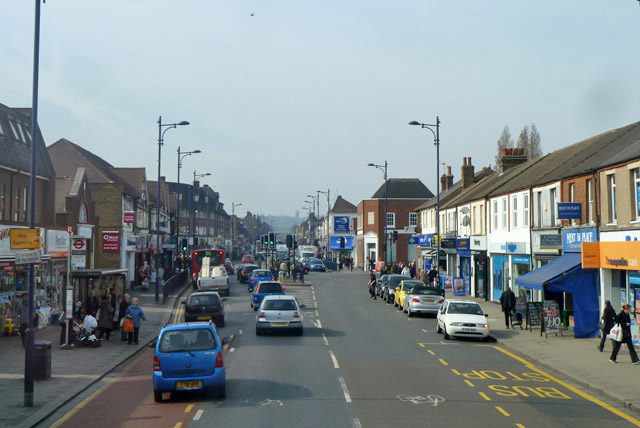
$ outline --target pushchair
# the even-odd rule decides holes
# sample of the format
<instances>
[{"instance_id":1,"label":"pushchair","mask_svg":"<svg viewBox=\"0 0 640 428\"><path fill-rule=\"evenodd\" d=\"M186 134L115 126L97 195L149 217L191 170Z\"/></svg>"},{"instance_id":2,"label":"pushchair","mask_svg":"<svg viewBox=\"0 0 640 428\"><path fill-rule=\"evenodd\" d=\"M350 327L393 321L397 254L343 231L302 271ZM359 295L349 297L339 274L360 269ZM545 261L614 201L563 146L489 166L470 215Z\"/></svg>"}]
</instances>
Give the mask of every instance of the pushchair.
<instances>
[{"instance_id":1,"label":"pushchair","mask_svg":"<svg viewBox=\"0 0 640 428\"><path fill-rule=\"evenodd\" d=\"M510 315L511 326L514 330L516 326L520 326L521 330L522 330L522 325L523 321L522 316L519 312L512 311Z\"/></svg>"},{"instance_id":2,"label":"pushchair","mask_svg":"<svg viewBox=\"0 0 640 428\"><path fill-rule=\"evenodd\" d=\"M74 321L74 323L77 329L76 338L75 342L77 346L89 346L93 348L101 347L101 341L95 336L94 332L98 324L96 319L91 315L86 315L81 325Z\"/></svg>"}]
</instances>

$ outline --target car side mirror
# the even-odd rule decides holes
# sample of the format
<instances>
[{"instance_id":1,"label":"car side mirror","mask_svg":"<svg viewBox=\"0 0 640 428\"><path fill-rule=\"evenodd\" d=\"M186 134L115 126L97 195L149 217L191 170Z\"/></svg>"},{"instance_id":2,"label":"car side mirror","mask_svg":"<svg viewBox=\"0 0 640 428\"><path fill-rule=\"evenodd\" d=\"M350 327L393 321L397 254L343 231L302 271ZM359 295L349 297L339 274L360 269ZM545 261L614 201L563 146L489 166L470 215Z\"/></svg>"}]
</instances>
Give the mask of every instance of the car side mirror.
<instances>
[{"instance_id":1,"label":"car side mirror","mask_svg":"<svg viewBox=\"0 0 640 428\"><path fill-rule=\"evenodd\" d=\"M153 348L155 348L157 342L155 341L153 341L149 343L148 346L148 347Z\"/></svg>"},{"instance_id":2,"label":"car side mirror","mask_svg":"<svg viewBox=\"0 0 640 428\"><path fill-rule=\"evenodd\" d=\"M485 317L489 317L489 314L484 314Z\"/></svg>"},{"instance_id":3,"label":"car side mirror","mask_svg":"<svg viewBox=\"0 0 640 428\"><path fill-rule=\"evenodd\" d=\"M231 342L231 338L229 336L225 336L224 338L223 336L222 343L223 345L230 344Z\"/></svg>"}]
</instances>

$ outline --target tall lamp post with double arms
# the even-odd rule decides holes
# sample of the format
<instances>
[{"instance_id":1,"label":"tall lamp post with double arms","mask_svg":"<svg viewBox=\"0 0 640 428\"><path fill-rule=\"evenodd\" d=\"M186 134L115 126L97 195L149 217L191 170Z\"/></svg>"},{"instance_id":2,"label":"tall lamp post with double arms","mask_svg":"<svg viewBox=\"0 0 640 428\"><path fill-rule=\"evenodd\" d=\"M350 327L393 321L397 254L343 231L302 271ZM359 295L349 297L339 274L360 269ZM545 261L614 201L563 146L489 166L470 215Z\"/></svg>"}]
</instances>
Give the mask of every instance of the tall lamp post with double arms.
<instances>
[{"instance_id":1,"label":"tall lamp post with double arms","mask_svg":"<svg viewBox=\"0 0 640 428\"><path fill-rule=\"evenodd\" d=\"M232 216L233 222L231 246L231 255L233 258L233 252L235 248L235 239L237 224L237 219L235 215L235 207L241 206L243 205L242 203L238 203L232 202Z\"/></svg>"},{"instance_id":2,"label":"tall lamp post with double arms","mask_svg":"<svg viewBox=\"0 0 640 428\"><path fill-rule=\"evenodd\" d=\"M180 172L182 165L182 160L187 156L193 154L197 154L202 152L198 149L191 151L182 151L179 145L176 153L178 153L177 176L177 195L176 218L176 256L181 252L180 247L180 202L181 198L180 181Z\"/></svg>"},{"instance_id":3,"label":"tall lamp post with double arms","mask_svg":"<svg viewBox=\"0 0 640 428\"><path fill-rule=\"evenodd\" d=\"M379 165L370 163L366 166L374 167L383 171L384 182L385 188L384 192L385 198L385 204L384 227L384 253L385 269L389 266L387 258L387 238L388 240L387 233L388 235L387 228L387 209L388 205L387 204L388 200L387 191L387 187L388 177L387 172L388 164L385 159L384 165Z\"/></svg>"},{"instance_id":4,"label":"tall lamp post with double arms","mask_svg":"<svg viewBox=\"0 0 640 428\"><path fill-rule=\"evenodd\" d=\"M155 287L155 302L159 304L159 263L160 241L160 198L161 188L160 184L161 174L161 151L164 140L164 134L170 129L175 128L178 126L185 126L191 124L187 121L182 121L177 123L165 124L162 123L162 118L160 115L157 124L158 122L158 168L157 191L156 218L156 246L155 269L156 276Z\"/></svg>"},{"instance_id":5,"label":"tall lamp post with double arms","mask_svg":"<svg viewBox=\"0 0 640 428\"><path fill-rule=\"evenodd\" d=\"M327 197L327 214L325 222L326 224L326 240L327 240L325 252L325 260L327 260L327 257L329 253L329 248L330 244L329 239L329 233L330 227L329 223L330 205L330 190L329 188L326 192L319 190L316 191L317 195L321 193L326 195Z\"/></svg>"},{"instance_id":6,"label":"tall lamp post with double arms","mask_svg":"<svg viewBox=\"0 0 640 428\"><path fill-rule=\"evenodd\" d=\"M196 224L197 208L196 203L199 199L198 190L198 179L202 177L209 176L212 174L208 172L201 174L197 174L194 169L194 177L193 181L194 193L194 207L193 226L192 230L193 244L193 250L195 250Z\"/></svg>"},{"instance_id":7,"label":"tall lamp post with double arms","mask_svg":"<svg viewBox=\"0 0 640 428\"><path fill-rule=\"evenodd\" d=\"M436 171L436 190L437 188L436 197L436 201L437 205L436 210L436 230L437 242L436 265L436 270L439 276L440 266L439 260L440 252L440 230L439 226L440 218L440 179L439 168L440 164L439 155L439 148L440 144L439 131L440 123L439 117L436 117L436 124L428 124L415 121L409 122L409 125L418 126L430 130L434 136L434 144L436 147L436 162L437 166ZM435 126L435 132L433 129Z\"/></svg>"}]
</instances>

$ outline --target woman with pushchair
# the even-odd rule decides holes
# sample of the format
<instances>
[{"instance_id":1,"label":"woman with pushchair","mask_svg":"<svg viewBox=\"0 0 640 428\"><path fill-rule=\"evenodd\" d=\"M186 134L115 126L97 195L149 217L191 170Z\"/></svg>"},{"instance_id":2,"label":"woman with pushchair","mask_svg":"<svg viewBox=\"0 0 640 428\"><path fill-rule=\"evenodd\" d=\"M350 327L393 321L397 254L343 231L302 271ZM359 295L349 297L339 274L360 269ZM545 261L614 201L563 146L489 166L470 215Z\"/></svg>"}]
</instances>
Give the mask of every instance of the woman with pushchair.
<instances>
[{"instance_id":1,"label":"woman with pushchair","mask_svg":"<svg viewBox=\"0 0 640 428\"><path fill-rule=\"evenodd\" d=\"M83 302L80 300L78 300L75 305L71 319L67 315L65 321L60 323L61 328L60 339L60 345L64 347L66 343L67 331L68 330L69 343L74 343L76 334L74 328L74 323L79 325L83 323L84 315Z\"/></svg>"}]
</instances>

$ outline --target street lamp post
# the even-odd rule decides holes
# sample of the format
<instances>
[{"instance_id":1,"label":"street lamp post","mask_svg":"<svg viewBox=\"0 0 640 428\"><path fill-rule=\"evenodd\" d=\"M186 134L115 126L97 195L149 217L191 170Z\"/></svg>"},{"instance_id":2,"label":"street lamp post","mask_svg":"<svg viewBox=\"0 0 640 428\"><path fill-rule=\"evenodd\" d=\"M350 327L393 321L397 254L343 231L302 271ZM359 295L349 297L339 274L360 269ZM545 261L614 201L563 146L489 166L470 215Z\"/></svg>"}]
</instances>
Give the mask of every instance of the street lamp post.
<instances>
[{"instance_id":1,"label":"street lamp post","mask_svg":"<svg viewBox=\"0 0 640 428\"><path fill-rule=\"evenodd\" d=\"M160 115L157 123L158 123L158 169L157 194L156 215L156 246L155 269L156 274L155 289L155 300L157 304L159 301L159 262L160 240L160 192L161 162L161 149L162 149L164 133L170 129L175 128L178 126L185 126L191 124L187 121L182 121L177 123L167 124L162 124L162 118Z\"/></svg>"},{"instance_id":2,"label":"street lamp post","mask_svg":"<svg viewBox=\"0 0 640 428\"><path fill-rule=\"evenodd\" d=\"M176 256L180 253L180 204L181 197L180 182L180 172L182 165L182 160L187 156L193 154L197 154L202 152L198 149L191 151L186 151L182 152L179 145L176 153L178 153L177 176L177 195L176 234Z\"/></svg>"},{"instance_id":3,"label":"street lamp post","mask_svg":"<svg viewBox=\"0 0 640 428\"><path fill-rule=\"evenodd\" d=\"M235 216L235 207L241 206L244 204L240 203L236 203L232 202L232 210L233 226L232 230L231 251L231 255L233 258L233 252L235 245L235 237L237 224L237 220Z\"/></svg>"},{"instance_id":4,"label":"street lamp post","mask_svg":"<svg viewBox=\"0 0 640 428\"><path fill-rule=\"evenodd\" d=\"M413 121L409 122L409 125L418 126L430 130L434 136L434 144L436 147L436 162L437 166L436 173L436 190L437 188L436 199L437 206L436 209L436 232L437 242L436 265L436 270L439 276L440 266L439 260L440 250L440 231L439 227L440 219L440 179L439 168L440 164L439 155L439 148L440 144L439 131L440 123L439 117L436 117L436 124L429 124ZM435 131L431 128L436 127Z\"/></svg>"},{"instance_id":5,"label":"street lamp post","mask_svg":"<svg viewBox=\"0 0 640 428\"><path fill-rule=\"evenodd\" d=\"M379 165L370 163L366 166L374 167L380 169L383 173L385 188L384 192L385 196L385 204L384 227L384 252L385 268L388 268L389 264L388 263L387 253L388 255L387 244L388 235L387 228L387 211L388 207L387 184L388 179L387 172L388 164L385 159L384 165Z\"/></svg>"},{"instance_id":6,"label":"street lamp post","mask_svg":"<svg viewBox=\"0 0 640 428\"><path fill-rule=\"evenodd\" d=\"M196 203L197 203L199 199L198 184L199 184L198 179L199 178L212 175L209 172L201 174L197 174L194 169L194 177L193 181L194 193L194 208L193 225L192 232L193 246L193 250L195 250L196 224L197 211L197 207Z\"/></svg>"},{"instance_id":7,"label":"street lamp post","mask_svg":"<svg viewBox=\"0 0 640 428\"><path fill-rule=\"evenodd\" d=\"M314 200L314 214L315 222L317 222L319 215L319 193L315 193L317 194L315 196L311 195L307 195L307 197L313 198L311 199ZM314 225L314 239L315 237L316 231L316 227Z\"/></svg>"},{"instance_id":8,"label":"street lamp post","mask_svg":"<svg viewBox=\"0 0 640 428\"><path fill-rule=\"evenodd\" d=\"M318 194L322 193L327 195L327 206L326 227L326 238L327 242L325 252L325 260L329 252L329 233L330 227L329 223L330 205L330 190L329 188L326 192L319 190L316 191L317 195Z\"/></svg>"}]
</instances>

